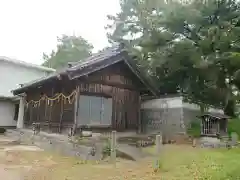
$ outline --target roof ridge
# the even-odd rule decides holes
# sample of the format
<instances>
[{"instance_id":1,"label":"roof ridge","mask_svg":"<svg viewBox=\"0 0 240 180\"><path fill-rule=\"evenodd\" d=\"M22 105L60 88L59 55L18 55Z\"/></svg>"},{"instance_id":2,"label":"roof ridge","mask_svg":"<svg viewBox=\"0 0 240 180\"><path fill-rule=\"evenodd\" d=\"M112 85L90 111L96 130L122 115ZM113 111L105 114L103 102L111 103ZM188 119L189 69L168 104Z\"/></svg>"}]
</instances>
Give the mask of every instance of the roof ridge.
<instances>
[{"instance_id":1,"label":"roof ridge","mask_svg":"<svg viewBox=\"0 0 240 180\"><path fill-rule=\"evenodd\" d=\"M114 55L114 53L121 53L121 49L120 50L119 46L112 46L114 47L109 47L100 52L95 53L90 56L86 58L81 61L79 61L70 68L68 69L73 69L78 68L89 65L90 64L93 62L98 62L102 60L103 59L96 59L99 57L109 52L112 55ZM118 51L119 49L120 51Z\"/></svg>"}]
</instances>

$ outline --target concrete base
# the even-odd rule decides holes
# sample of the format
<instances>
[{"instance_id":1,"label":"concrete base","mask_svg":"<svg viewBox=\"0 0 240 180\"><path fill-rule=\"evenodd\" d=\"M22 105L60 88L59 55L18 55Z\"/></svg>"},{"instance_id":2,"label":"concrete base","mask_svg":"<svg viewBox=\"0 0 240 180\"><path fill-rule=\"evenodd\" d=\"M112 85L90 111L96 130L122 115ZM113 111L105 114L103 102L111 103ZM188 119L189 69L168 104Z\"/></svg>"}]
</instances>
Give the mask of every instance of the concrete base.
<instances>
[{"instance_id":1,"label":"concrete base","mask_svg":"<svg viewBox=\"0 0 240 180\"><path fill-rule=\"evenodd\" d=\"M200 142L204 142L215 143L219 143L220 141L221 140L215 137L201 137L200 140Z\"/></svg>"},{"instance_id":2,"label":"concrete base","mask_svg":"<svg viewBox=\"0 0 240 180\"><path fill-rule=\"evenodd\" d=\"M227 144L225 142L221 142L220 139L211 137L201 137L199 141L201 145L201 147L214 148L223 148L227 147Z\"/></svg>"}]
</instances>

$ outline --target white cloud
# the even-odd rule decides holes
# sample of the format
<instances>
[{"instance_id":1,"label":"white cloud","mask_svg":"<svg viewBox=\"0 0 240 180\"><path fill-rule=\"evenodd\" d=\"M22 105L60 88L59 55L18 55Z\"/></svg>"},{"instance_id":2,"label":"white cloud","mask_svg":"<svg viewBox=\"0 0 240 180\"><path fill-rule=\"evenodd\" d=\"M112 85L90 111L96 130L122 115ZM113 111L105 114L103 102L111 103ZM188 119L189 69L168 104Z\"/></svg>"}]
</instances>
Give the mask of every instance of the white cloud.
<instances>
[{"instance_id":1,"label":"white cloud","mask_svg":"<svg viewBox=\"0 0 240 180\"><path fill-rule=\"evenodd\" d=\"M0 0L0 24L1 22L0 31L0 55L11 57L32 63L41 64L42 52L50 52L56 45L56 37L62 34L72 34L81 35L94 45L96 51L97 50L103 48L108 44L104 27L107 23L107 18L105 17L109 14L116 14L119 10L119 4L118 0L49 0L38 0L34 1L30 0Z\"/></svg>"}]
</instances>

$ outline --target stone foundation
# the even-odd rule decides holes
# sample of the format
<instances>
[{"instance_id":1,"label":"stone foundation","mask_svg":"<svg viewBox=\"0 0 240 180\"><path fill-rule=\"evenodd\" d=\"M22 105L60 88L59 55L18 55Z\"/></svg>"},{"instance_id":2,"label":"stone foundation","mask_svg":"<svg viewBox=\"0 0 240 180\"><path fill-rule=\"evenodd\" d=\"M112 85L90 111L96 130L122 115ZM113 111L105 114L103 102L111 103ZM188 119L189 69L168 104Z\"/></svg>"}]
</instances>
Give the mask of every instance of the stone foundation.
<instances>
[{"instance_id":1,"label":"stone foundation","mask_svg":"<svg viewBox=\"0 0 240 180\"><path fill-rule=\"evenodd\" d=\"M223 142L220 141L220 139L211 137L203 137L199 139L199 142L201 147L216 148L225 148L227 147L227 143Z\"/></svg>"}]
</instances>

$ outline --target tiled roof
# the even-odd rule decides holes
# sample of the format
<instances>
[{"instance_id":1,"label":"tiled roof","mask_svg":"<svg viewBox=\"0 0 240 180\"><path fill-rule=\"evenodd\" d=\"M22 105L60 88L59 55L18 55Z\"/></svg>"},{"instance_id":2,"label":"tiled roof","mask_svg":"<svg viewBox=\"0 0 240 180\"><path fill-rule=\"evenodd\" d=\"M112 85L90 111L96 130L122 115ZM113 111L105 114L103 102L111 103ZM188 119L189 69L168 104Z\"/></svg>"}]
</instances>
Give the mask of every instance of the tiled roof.
<instances>
[{"instance_id":1,"label":"tiled roof","mask_svg":"<svg viewBox=\"0 0 240 180\"><path fill-rule=\"evenodd\" d=\"M113 47L109 48L101 52L94 54L86 59L76 63L72 63L72 66L64 69L58 72L57 71L50 75L46 77L44 77L29 83L23 85L23 87L22 87L12 91L15 95L23 92L29 88L30 87L37 86L42 84L50 80L55 79L60 75L68 75L69 79L74 79L91 73L99 70L116 63L122 61L124 61L141 81L148 87L149 87L151 92L154 94L156 92L152 85L151 86L149 82L138 69L134 61L133 63L130 58L127 58L127 53L121 48L117 47Z\"/></svg>"}]
</instances>

